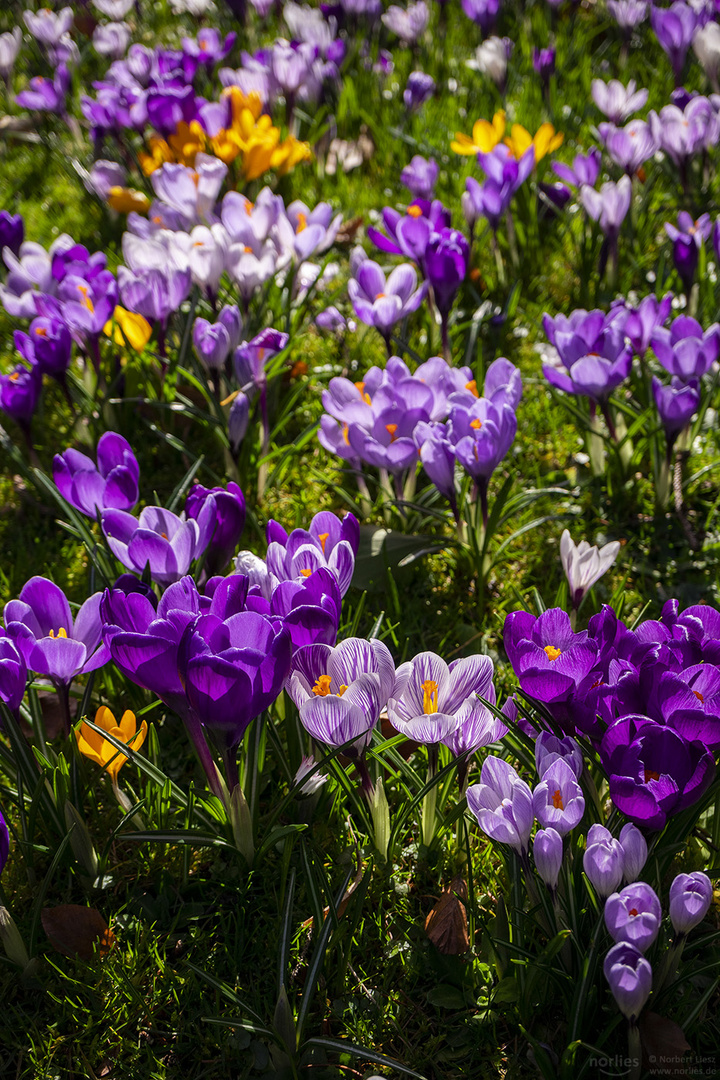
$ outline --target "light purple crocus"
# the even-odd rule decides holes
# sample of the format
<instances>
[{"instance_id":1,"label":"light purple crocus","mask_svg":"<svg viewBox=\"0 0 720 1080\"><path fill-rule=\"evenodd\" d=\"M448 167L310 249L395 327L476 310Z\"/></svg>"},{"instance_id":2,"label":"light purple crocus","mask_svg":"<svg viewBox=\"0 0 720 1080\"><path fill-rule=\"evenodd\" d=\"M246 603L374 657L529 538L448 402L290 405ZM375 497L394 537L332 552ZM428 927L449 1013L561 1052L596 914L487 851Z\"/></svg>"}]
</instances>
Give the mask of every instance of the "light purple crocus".
<instances>
[{"instance_id":1,"label":"light purple crocus","mask_svg":"<svg viewBox=\"0 0 720 1080\"><path fill-rule=\"evenodd\" d=\"M631 944L644 953L655 940L658 934L662 917L660 901L651 886L643 882L635 882L623 888L619 893L614 893L607 898L604 909L604 920L609 933L616 942L625 942Z\"/></svg>"},{"instance_id":2,"label":"light purple crocus","mask_svg":"<svg viewBox=\"0 0 720 1080\"><path fill-rule=\"evenodd\" d=\"M102 528L110 549L122 564L137 574L142 574L147 564L154 581L163 586L179 581L187 572L192 562L202 554L209 541L214 522L212 507L208 505L197 521L180 517L162 507L150 506L143 509L138 519L125 511L110 509L103 511L101 520Z\"/></svg>"},{"instance_id":3,"label":"light purple crocus","mask_svg":"<svg viewBox=\"0 0 720 1080\"><path fill-rule=\"evenodd\" d=\"M663 385L657 377L652 377L652 393L660 419L665 430L669 453L681 430L687 425L700 404L700 394L697 381L685 382L674 376L669 386Z\"/></svg>"},{"instance_id":4,"label":"light purple crocus","mask_svg":"<svg viewBox=\"0 0 720 1080\"><path fill-rule=\"evenodd\" d=\"M700 871L696 871L689 874L682 873L676 876L669 889L669 911L671 921L677 937L684 936L703 920L709 909L713 898L713 886L707 875Z\"/></svg>"},{"instance_id":5,"label":"light purple crocus","mask_svg":"<svg viewBox=\"0 0 720 1080\"><path fill-rule=\"evenodd\" d=\"M563 838L553 827L537 830L533 843L533 853L536 869L545 884L552 893L556 890L563 857Z\"/></svg>"},{"instance_id":6,"label":"light purple crocus","mask_svg":"<svg viewBox=\"0 0 720 1080\"><path fill-rule=\"evenodd\" d=\"M620 942L610 949L604 961L603 970L617 1005L625 1017L634 1025L650 994L652 987L652 969L650 964L636 947L626 942Z\"/></svg>"},{"instance_id":7,"label":"light purple crocus","mask_svg":"<svg viewBox=\"0 0 720 1080\"><path fill-rule=\"evenodd\" d=\"M384 339L389 351L389 341L393 326L404 317L418 309L428 290L428 283L417 286L417 275L413 267L407 264L396 267L386 279L381 267L373 260L365 259L360 263L355 276L348 282L348 293L356 315L362 322L376 328Z\"/></svg>"},{"instance_id":8,"label":"light purple crocus","mask_svg":"<svg viewBox=\"0 0 720 1080\"><path fill-rule=\"evenodd\" d=\"M532 792L509 763L500 758L491 756L485 759L482 766L480 783L470 786L467 791L468 806L477 819L481 829L492 839L510 846L516 850L521 857L527 857L530 835L534 821Z\"/></svg>"},{"instance_id":9,"label":"light purple crocus","mask_svg":"<svg viewBox=\"0 0 720 1080\"><path fill-rule=\"evenodd\" d=\"M597 822L591 826L587 836L586 849L583 858L583 870L600 898L605 898L613 894L620 885L624 874L624 851L620 841L614 838L607 828Z\"/></svg>"},{"instance_id":10,"label":"light purple crocus","mask_svg":"<svg viewBox=\"0 0 720 1080\"><path fill-rule=\"evenodd\" d=\"M586 155L580 154L576 155L571 166L560 162L552 162L552 169L561 180L573 187L582 188L583 184L593 188L599 175L602 157L601 151L596 147L592 147Z\"/></svg>"},{"instance_id":11,"label":"light purple crocus","mask_svg":"<svg viewBox=\"0 0 720 1080\"><path fill-rule=\"evenodd\" d=\"M404 186L408 188L414 198L432 199L439 172L438 166L433 158L426 159L420 155L415 155L407 166L401 171L400 179Z\"/></svg>"},{"instance_id":12,"label":"light purple crocus","mask_svg":"<svg viewBox=\"0 0 720 1080\"><path fill-rule=\"evenodd\" d=\"M405 10L397 5L391 5L382 16L382 21L388 29L399 37L404 44L413 44L423 35L428 25L430 12L427 4L422 0L411 4Z\"/></svg>"},{"instance_id":13,"label":"light purple crocus","mask_svg":"<svg viewBox=\"0 0 720 1080\"><path fill-rule=\"evenodd\" d=\"M668 56L673 70L676 86L680 86L682 82L682 71L693 36L698 26L698 18L692 7L681 0L677 0L666 9L651 5L650 17L652 27L661 46Z\"/></svg>"},{"instance_id":14,"label":"light purple crocus","mask_svg":"<svg viewBox=\"0 0 720 1080\"><path fill-rule=\"evenodd\" d=\"M560 738L547 731L541 731L537 737L535 745L535 756L536 766L539 777L543 779L546 771L558 760L563 760L570 768L575 778L579 779L583 769L583 757L582 752L576 740L569 736Z\"/></svg>"},{"instance_id":15,"label":"light purple crocus","mask_svg":"<svg viewBox=\"0 0 720 1080\"><path fill-rule=\"evenodd\" d=\"M642 358L650 345L652 334L658 327L662 326L670 313L673 297L672 293L667 293L660 301L652 293L641 300L637 307L628 309L629 313L624 325L624 332L631 342L636 355Z\"/></svg>"},{"instance_id":16,"label":"light purple crocus","mask_svg":"<svg viewBox=\"0 0 720 1080\"><path fill-rule=\"evenodd\" d=\"M658 327L652 333L650 343L659 361L668 372L685 382L702 377L708 372L720 354L720 325L714 324L704 331L696 320L688 316L678 316L673 322L670 328Z\"/></svg>"},{"instance_id":17,"label":"light purple crocus","mask_svg":"<svg viewBox=\"0 0 720 1080\"><path fill-rule=\"evenodd\" d=\"M673 260L687 293L690 292L699 260L700 249L711 236L712 224L709 214L705 213L695 220L685 210L678 213L677 227L667 221L664 228L673 245Z\"/></svg>"},{"instance_id":18,"label":"light purple crocus","mask_svg":"<svg viewBox=\"0 0 720 1080\"><path fill-rule=\"evenodd\" d=\"M118 61L127 51L131 37L131 31L129 25L124 22L113 22L108 24L100 24L95 28L92 38L93 46L99 55Z\"/></svg>"},{"instance_id":19,"label":"light purple crocus","mask_svg":"<svg viewBox=\"0 0 720 1080\"><path fill-rule=\"evenodd\" d=\"M226 327L220 321L212 325L207 319L197 318L193 325L192 339L196 354L207 366L211 371L219 371L224 365L231 348L230 335Z\"/></svg>"},{"instance_id":20,"label":"light purple crocus","mask_svg":"<svg viewBox=\"0 0 720 1080\"><path fill-rule=\"evenodd\" d=\"M626 823L621 830L619 837L619 842L623 850L623 880L628 884L635 882L646 863L648 852L647 842L638 828L632 823Z\"/></svg>"},{"instance_id":21,"label":"light purple crocus","mask_svg":"<svg viewBox=\"0 0 720 1080\"><path fill-rule=\"evenodd\" d=\"M619 27L628 33L642 23L647 18L648 4L647 0L607 0L607 10L615 19Z\"/></svg>"},{"instance_id":22,"label":"light purple crocus","mask_svg":"<svg viewBox=\"0 0 720 1080\"><path fill-rule=\"evenodd\" d=\"M7 32L0 34L0 75L8 85L22 42L22 29L17 25L12 32Z\"/></svg>"},{"instance_id":23,"label":"light purple crocus","mask_svg":"<svg viewBox=\"0 0 720 1080\"><path fill-rule=\"evenodd\" d=\"M630 177L657 151L657 145L649 124L636 118L622 128L616 127L612 124L599 124L599 131L611 160Z\"/></svg>"},{"instance_id":24,"label":"light purple crocus","mask_svg":"<svg viewBox=\"0 0 720 1080\"><path fill-rule=\"evenodd\" d=\"M15 98L16 104L22 108L40 112L52 112L64 117L66 112L66 97L70 82L70 74L66 64L60 64L57 69L52 80L42 76L36 76L30 80L25 90L21 91Z\"/></svg>"},{"instance_id":25,"label":"light purple crocus","mask_svg":"<svg viewBox=\"0 0 720 1080\"><path fill-rule=\"evenodd\" d=\"M113 508L124 511L132 510L138 499L139 465L130 445L122 436L114 432L106 432L99 440L97 446L97 465L86 455L72 448L68 449L61 455L56 455L53 462L53 479L63 497L75 508L92 519L96 518L98 510Z\"/></svg>"},{"instance_id":26,"label":"light purple crocus","mask_svg":"<svg viewBox=\"0 0 720 1080\"><path fill-rule=\"evenodd\" d=\"M571 831L580 821L584 813L585 801L580 787L577 782L574 771L564 759L560 758L547 767L540 782L535 788L533 794L533 809L535 816L544 828L552 827L562 836Z\"/></svg>"},{"instance_id":27,"label":"light purple crocus","mask_svg":"<svg viewBox=\"0 0 720 1080\"><path fill-rule=\"evenodd\" d=\"M629 176L624 176L616 183L609 181L603 184L599 192L586 185L581 188L581 201L589 216L600 224L601 228L610 241L615 240L619 234L620 228L629 210L632 194L632 184Z\"/></svg>"},{"instance_id":28,"label":"light purple crocus","mask_svg":"<svg viewBox=\"0 0 720 1080\"><path fill-rule=\"evenodd\" d=\"M49 8L40 9L37 13L27 10L23 14L25 24L32 35L38 42L45 46L56 45L62 36L69 31L73 23L73 12L71 7L67 6L56 13Z\"/></svg>"},{"instance_id":29,"label":"light purple crocus","mask_svg":"<svg viewBox=\"0 0 720 1080\"><path fill-rule=\"evenodd\" d=\"M307 529L296 528L289 535L277 521L269 520L267 527L267 537L268 547L266 559L268 570L280 581L300 581L320 567L327 567L336 577L341 596L344 596L351 584L359 542L359 524L353 513L348 513L341 519L329 511L322 511L313 517Z\"/></svg>"},{"instance_id":30,"label":"light purple crocus","mask_svg":"<svg viewBox=\"0 0 720 1080\"><path fill-rule=\"evenodd\" d=\"M449 665L438 655L429 651L418 654L413 660L400 666L397 671L398 685L402 687L401 694L388 700L388 716L394 728L414 740L431 745L444 741L461 725L463 718L458 712L467 699L487 688L488 672L492 666L488 657L477 655L452 661Z\"/></svg>"},{"instance_id":31,"label":"light purple crocus","mask_svg":"<svg viewBox=\"0 0 720 1080\"><path fill-rule=\"evenodd\" d=\"M636 90L635 80L630 80L626 87L618 80L614 79L607 83L599 79L593 79L591 87L591 92L594 103L613 125L619 125L647 104L649 93L647 89Z\"/></svg>"}]
</instances>

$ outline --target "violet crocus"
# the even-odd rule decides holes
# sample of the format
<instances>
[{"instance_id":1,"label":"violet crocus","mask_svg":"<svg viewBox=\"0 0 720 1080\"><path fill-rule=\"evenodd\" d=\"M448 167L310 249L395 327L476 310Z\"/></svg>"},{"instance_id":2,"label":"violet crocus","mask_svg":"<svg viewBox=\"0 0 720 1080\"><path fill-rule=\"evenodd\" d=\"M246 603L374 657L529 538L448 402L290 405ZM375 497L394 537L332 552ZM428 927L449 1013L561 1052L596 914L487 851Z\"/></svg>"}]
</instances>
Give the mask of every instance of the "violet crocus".
<instances>
[{"instance_id":1,"label":"violet crocus","mask_svg":"<svg viewBox=\"0 0 720 1080\"><path fill-rule=\"evenodd\" d=\"M553 827L562 837L570 831L580 822L584 812L585 801L573 770L565 760L560 758L547 767L541 780L535 788L533 794L533 813L543 828Z\"/></svg>"},{"instance_id":2,"label":"violet crocus","mask_svg":"<svg viewBox=\"0 0 720 1080\"><path fill-rule=\"evenodd\" d=\"M647 842L638 828L633 823L626 823L622 828L618 839L623 851L623 880L628 884L635 882L639 876L647 860L648 850Z\"/></svg>"},{"instance_id":3,"label":"violet crocus","mask_svg":"<svg viewBox=\"0 0 720 1080\"><path fill-rule=\"evenodd\" d=\"M628 309L629 313L625 322L624 329L625 336L629 338L637 356L643 358L651 342L651 336L656 329L664 324L671 310L673 295L668 293L659 301L654 294L650 294L642 299L637 307Z\"/></svg>"},{"instance_id":4,"label":"violet crocus","mask_svg":"<svg viewBox=\"0 0 720 1080\"><path fill-rule=\"evenodd\" d=\"M581 188L581 200L584 207L590 217L599 223L602 230L611 243L615 242L619 234L620 228L629 210L632 194L632 184L629 176L624 176L616 183L609 181L603 184L599 192L586 185Z\"/></svg>"},{"instance_id":5,"label":"violet crocus","mask_svg":"<svg viewBox=\"0 0 720 1080\"><path fill-rule=\"evenodd\" d=\"M700 378L708 372L720 354L720 327L716 322L705 331L696 320L688 316L678 316L673 322L670 328L658 327L652 333L650 343L661 365L672 375L685 382Z\"/></svg>"},{"instance_id":6,"label":"violet crocus","mask_svg":"<svg viewBox=\"0 0 720 1080\"><path fill-rule=\"evenodd\" d=\"M553 47L539 49L536 46L533 50L533 67L535 71L540 77L543 85L547 85L551 76L555 73L556 53Z\"/></svg>"},{"instance_id":7,"label":"violet crocus","mask_svg":"<svg viewBox=\"0 0 720 1080\"><path fill-rule=\"evenodd\" d=\"M60 64L57 69L52 80L43 76L37 76L31 79L25 89L16 96L15 101L18 106L37 112L51 112L64 117L66 113L66 97L70 83L70 74L66 64Z\"/></svg>"},{"instance_id":8,"label":"violet crocus","mask_svg":"<svg viewBox=\"0 0 720 1080\"><path fill-rule=\"evenodd\" d=\"M573 187L581 188L585 185L593 188L599 176L602 158L601 151L596 147L592 147L586 155L580 154L576 155L571 166L567 164L553 161L552 168L556 175L566 183Z\"/></svg>"},{"instance_id":9,"label":"violet crocus","mask_svg":"<svg viewBox=\"0 0 720 1080\"><path fill-rule=\"evenodd\" d=\"M446 358L449 362L449 347L447 339L447 318L454 299L465 278L469 257L469 245L463 234L457 230L445 227L431 239L426 249L425 258L425 270L427 278L432 287L434 299L442 320L444 329L443 334L444 344L448 346Z\"/></svg>"},{"instance_id":10,"label":"violet crocus","mask_svg":"<svg viewBox=\"0 0 720 1080\"><path fill-rule=\"evenodd\" d=\"M606 898L615 892L620 885L624 875L624 851L621 842L614 838L605 826L595 823L589 828L583 860L583 869L599 897Z\"/></svg>"},{"instance_id":11,"label":"violet crocus","mask_svg":"<svg viewBox=\"0 0 720 1080\"><path fill-rule=\"evenodd\" d=\"M696 381L686 383L674 376L669 386L662 384L658 377L652 376L652 391L658 414L665 430L666 442L669 456L679 434L687 425L698 408L700 403L699 387Z\"/></svg>"},{"instance_id":12,"label":"violet crocus","mask_svg":"<svg viewBox=\"0 0 720 1080\"><path fill-rule=\"evenodd\" d=\"M673 245L673 259L675 267L682 280L686 293L689 293L693 283L699 259L700 247L710 238L712 227L710 216L706 212L695 221L687 211L681 211L678 215L677 227L666 221L665 230Z\"/></svg>"},{"instance_id":13,"label":"violet crocus","mask_svg":"<svg viewBox=\"0 0 720 1080\"><path fill-rule=\"evenodd\" d=\"M631 121L624 127L616 127L613 123L599 124L600 134L611 160L631 178L657 150L657 144L650 126L644 121L636 119Z\"/></svg>"},{"instance_id":14,"label":"violet crocus","mask_svg":"<svg viewBox=\"0 0 720 1080\"><path fill-rule=\"evenodd\" d=\"M492 30L496 22L500 5L500 0L462 0L462 8L466 16L479 26L483 34L486 35Z\"/></svg>"},{"instance_id":15,"label":"violet crocus","mask_svg":"<svg viewBox=\"0 0 720 1080\"><path fill-rule=\"evenodd\" d=\"M68 601L61 589L50 580L37 576L30 579L23 587L17 600L11 600L5 607L3 616L7 635L15 644L29 670L50 678L58 690L63 708L66 734L70 734L69 685L77 675L89 673L104 665L109 657L106 646L101 644L100 593L95 593L87 599L73 618Z\"/></svg>"},{"instance_id":16,"label":"violet crocus","mask_svg":"<svg viewBox=\"0 0 720 1080\"><path fill-rule=\"evenodd\" d=\"M86 455L71 448L55 456L53 463L53 479L60 493L73 507L92 519L96 519L98 511L113 508L123 511L131 510L138 501L139 465L130 445L121 435L107 431L99 440L97 446L97 465Z\"/></svg>"},{"instance_id":17,"label":"violet crocus","mask_svg":"<svg viewBox=\"0 0 720 1080\"><path fill-rule=\"evenodd\" d=\"M655 830L663 829L668 817L698 801L711 783L715 774L714 755L699 742L686 740L670 728L643 715L627 715L619 718L607 728L602 740L600 753L604 768L609 778L609 791L614 804L636 825Z\"/></svg>"},{"instance_id":18,"label":"violet crocus","mask_svg":"<svg viewBox=\"0 0 720 1080\"><path fill-rule=\"evenodd\" d=\"M487 485L492 474L508 452L517 431L517 417L512 406L503 401L497 403L485 398L479 398L471 405L459 404L452 408L448 430L448 436L453 445L456 458L479 486L482 499L486 499ZM486 522L487 507L483 505L483 518Z\"/></svg>"},{"instance_id":19,"label":"violet crocus","mask_svg":"<svg viewBox=\"0 0 720 1080\"><path fill-rule=\"evenodd\" d=\"M591 92L594 103L613 125L620 125L635 113L642 109L647 102L649 93L647 89L636 90L636 82L631 79L626 87L618 80L611 80L607 83L599 79L593 79L591 87Z\"/></svg>"},{"instance_id":20,"label":"violet crocus","mask_svg":"<svg viewBox=\"0 0 720 1080\"><path fill-rule=\"evenodd\" d=\"M377 639L348 638L334 648L321 644L305 646L295 653L286 686L287 692L298 708L301 723L314 739L331 747L339 747L353 740L343 753L352 758L362 757L370 741L372 731L396 684L395 666L388 648Z\"/></svg>"},{"instance_id":21,"label":"violet crocus","mask_svg":"<svg viewBox=\"0 0 720 1080\"><path fill-rule=\"evenodd\" d=\"M546 771L558 760L563 760L570 768L575 778L579 779L583 769L583 755L578 743L570 736L560 738L547 731L541 731L536 738L535 747L535 756L536 766L539 777L543 779Z\"/></svg>"},{"instance_id":22,"label":"violet crocus","mask_svg":"<svg viewBox=\"0 0 720 1080\"><path fill-rule=\"evenodd\" d=\"M195 318L192 335L194 348L197 355L212 372L222 370L231 348L230 336L226 327L220 322L213 324L203 318Z\"/></svg>"},{"instance_id":23,"label":"violet crocus","mask_svg":"<svg viewBox=\"0 0 720 1080\"><path fill-rule=\"evenodd\" d=\"M713 899L713 889L712 882L706 874L699 870L688 874L682 873L674 878L669 891L669 914L675 933L678 938L686 935L705 918Z\"/></svg>"},{"instance_id":24,"label":"violet crocus","mask_svg":"<svg viewBox=\"0 0 720 1080\"><path fill-rule=\"evenodd\" d=\"M192 562L202 554L208 543L214 519L212 506L207 503L199 521L178 516L161 507L149 506L142 510L139 519L124 511L115 509L104 509L101 519L102 529L110 549L122 564L140 575L148 564L153 581L165 586L180 580L187 572Z\"/></svg>"},{"instance_id":25,"label":"violet crocus","mask_svg":"<svg viewBox=\"0 0 720 1080\"><path fill-rule=\"evenodd\" d=\"M28 334L21 331L14 331L14 342L16 349L30 363L36 362L41 372L62 381L71 359L72 341L70 332L62 319L53 317L38 317L31 323Z\"/></svg>"},{"instance_id":26,"label":"violet crocus","mask_svg":"<svg viewBox=\"0 0 720 1080\"><path fill-rule=\"evenodd\" d=\"M6 210L0 210L0 251L7 247L13 255L17 257L24 239L24 222L21 214L13 214Z\"/></svg>"},{"instance_id":27,"label":"violet crocus","mask_svg":"<svg viewBox=\"0 0 720 1080\"><path fill-rule=\"evenodd\" d=\"M30 425L37 406L42 386L42 374L37 363L33 363L29 369L20 363L8 375L0 375L0 409L13 419L22 430L26 437L30 442Z\"/></svg>"},{"instance_id":28,"label":"violet crocus","mask_svg":"<svg viewBox=\"0 0 720 1080\"><path fill-rule=\"evenodd\" d=\"M522 858L527 858L530 835L534 821L532 793L526 782L521 779L511 765L501 758L490 756L485 759L482 766L480 783L470 786L467 791L468 807L477 819L481 829L492 839L514 848Z\"/></svg>"},{"instance_id":29,"label":"violet crocus","mask_svg":"<svg viewBox=\"0 0 720 1080\"><path fill-rule=\"evenodd\" d=\"M632 348L624 342L622 335L618 334L614 336L607 336L600 347L603 351L593 351L575 360L567 371L549 363L543 364L543 374L552 385L569 394L587 396L602 406L606 404L613 390L629 376L632 363ZM605 407L603 411L607 420L609 413ZM614 430L610 420L611 434Z\"/></svg>"},{"instance_id":30,"label":"violet crocus","mask_svg":"<svg viewBox=\"0 0 720 1080\"><path fill-rule=\"evenodd\" d=\"M650 964L636 947L626 942L620 942L610 949L604 961L603 970L616 1003L622 1013L632 1024L636 1022L650 994L652 987L652 969Z\"/></svg>"},{"instance_id":31,"label":"violet crocus","mask_svg":"<svg viewBox=\"0 0 720 1080\"><path fill-rule=\"evenodd\" d=\"M401 172L400 179L404 186L409 189L414 198L421 198L427 200L432 199L439 172L439 167L433 158L427 159L419 155L414 155L410 162Z\"/></svg>"},{"instance_id":32,"label":"violet crocus","mask_svg":"<svg viewBox=\"0 0 720 1080\"><path fill-rule=\"evenodd\" d=\"M650 13L651 24L661 46L668 56L673 70L676 86L680 86L682 82L682 73L688 50L692 42L693 36L698 26L698 18L692 7L681 0L676 0L666 10L652 5Z\"/></svg>"},{"instance_id":33,"label":"violet crocus","mask_svg":"<svg viewBox=\"0 0 720 1080\"><path fill-rule=\"evenodd\" d=\"M408 111L416 111L434 94L436 85L433 77L421 71L414 71L409 74L403 97L403 101Z\"/></svg>"},{"instance_id":34,"label":"violet crocus","mask_svg":"<svg viewBox=\"0 0 720 1080\"><path fill-rule=\"evenodd\" d=\"M399 695L388 700L388 716L394 728L415 741L432 745L446 740L460 725L463 720L457 715L461 705L471 696L488 687L488 672L493 667L488 657L477 655L452 661L449 665L435 653L427 651L419 654L412 660L400 666L397 671Z\"/></svg>"},{"instance_id":35,"label":"violet crocus","mask_svg":"<svg viewBox=\"0 0 720 1080\"><path fill-rule=\"evenodd\" d=\"M567 528L561 536L560 551L563 567L568 581L571 605L576 612L585 595L616 561L620 548L620 541L612 541L599 548L583 540L577 546L573 541Z\"/></svg>"},{"instance_id":36,"label":"violet crocus","mask_svg":"<svg viewBox=\"0 0 720 1080\"><path fill-rule=\"evenodd\" d=\"M660 901L652 888L644 882L635 882L606 898L604 910L604 920L609 933L615 942L626 942L637 948L640 952L645 953L655 940L658 934L662 917Z\"/></svg>"},{"instance_id":37,"label":"violet crocus","mask_svg":"<svg viewBox=\"0 0 720 1080\"><path fill-rule=\"evenodd\" d=\"M267 564L269 572L280 581L298 581L308 577L319 567L327 567L336 577L341 596L345 595L351 583L360 537L359 523L353 513L348 513L341 519L331 512L323 511L314 516L307 529L296 528L289 535L277 521L269 520L267 527Z\"/></svg>"},{"instance_id":38,"label":"violet crocus","mask_svg":"<svg viewBox=\"0 0 720 1080\"><path fill-rule=\"evenodd\" d=\"M11 637L0 627L0 701L7 705L10 711L16 714L23 699L27 680L27 666L24 658Z\"/></svg>"},{"instance_id":39,"label":"violet crocus","mask_svg":"<svg viewBox=\"0 0 720 1080\"><path fill-rule=\"evenodd\" d=\"M61 37L71 29L73 22L73 12L71 6L66 6L56 13L49 8L40 9L37 13L26 10L23 14L25 24L32 35L38 42L47 47L57 44Z\"/></svg>"},{"instance_id":40,"label":"violet crocus","mask_svg":"<svg viewBox=\"0 0 720 1080\"><path fill-rule=\"evenodd\" d=\"M355 275L348 283L348 294L357 317L367 325L374 326L384 339L390 356L390 338L392 330L396 323L419 308L428 290L427 281L418 287L416 270L408 263L397 267L386 278L380 266L370 259L364 259L357 268Z\"/></svg>"},{"instance_id":41,"label":"violet crocus","mask_svg":"<svg viewBox=\"0 0 720 1080\"><path fill-rule=\"evenodd\" d=\"M535 835L532 848L536 869L545 884L553 894L556 890L563 859L563 838L552 826L545 829L538 829Z\"/></svg>"},{"instance_id":42,"label":"violet crocus","mask_svg":"<svg viewBox=\"0 0 720 1080\"><path fill-rule=\"evenodd\" d=\"M185 505L186 518L204 522L202 527L208 529L209 539L205 552L205 564L210 574L218 574L226 568L236 549L245 524L245 498L238 484L231 481L224 487L206 488L196 482L188 493ZM205 519L207 512L205 508L210 503L212 507L214 520L209 523Z\"/></svg>"}]
</instances>

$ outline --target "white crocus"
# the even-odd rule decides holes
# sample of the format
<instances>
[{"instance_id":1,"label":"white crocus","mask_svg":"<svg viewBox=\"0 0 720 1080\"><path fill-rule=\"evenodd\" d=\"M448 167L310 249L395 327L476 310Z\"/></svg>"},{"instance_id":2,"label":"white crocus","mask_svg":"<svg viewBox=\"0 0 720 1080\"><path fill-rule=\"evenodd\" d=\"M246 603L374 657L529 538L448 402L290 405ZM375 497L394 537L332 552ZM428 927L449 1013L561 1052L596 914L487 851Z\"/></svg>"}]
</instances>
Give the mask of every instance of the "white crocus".
<instances>
[{"instance_id":1,"label":"white crocus","mask_svg":"<svg viewBox=\"0 0 720 1080\"><path fill-rule=\"evenodd\" d=\"M503 87L506 78L508 63L508 51L505 41L498 37L490 37L477 48L473 59L466 62L466 66L490 77L498 87Z\"/></svg>"},{"instance_id":2,"label":"white crocus","mask_svg":"<svg viewBox=\"0 0 720 1080\"><path fill-rule=\"evenodd\" d=\"M713 22L709 22L703 27L697 30L693 38L693 48L699 61L715 92L719 92L720 88L718 80L718 74L720 70L720 24Z\"/></svg>"},{"instance_id":3,"label":"white crocus","mask_svg":"<svg viewBox=\"0 0 720 1080\"><path fill-rule=\"evenodd\" d=\"M614 564L620 549L620 543L616 541L610 542L599 549L584 540L577 546L573 541L567 528L562 535L560 545L561 560L569 584L572 607L576 611L588 591L606 572Z\"/></svg>"}]
</instances>

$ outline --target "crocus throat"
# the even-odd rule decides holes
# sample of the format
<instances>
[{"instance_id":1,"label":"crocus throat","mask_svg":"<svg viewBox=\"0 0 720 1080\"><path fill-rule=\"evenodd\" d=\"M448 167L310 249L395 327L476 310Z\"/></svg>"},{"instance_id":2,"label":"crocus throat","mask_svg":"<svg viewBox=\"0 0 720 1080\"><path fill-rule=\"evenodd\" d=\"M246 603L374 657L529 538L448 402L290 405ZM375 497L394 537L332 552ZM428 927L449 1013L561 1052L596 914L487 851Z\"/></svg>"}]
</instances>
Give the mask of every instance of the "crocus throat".
<instances>
[{"instance_id":1,"label":"crocus throat","mask_svg":"<svg viewBox=\"0 0 720 1080\"><path fill-rule=\"evenodd\" d=\"M561 650L558 648L551 645L544 646L544 650L550 662L554 662L561 654Z\"/></svg>"},{"instance_id":2,"label":"crocus throat","mask_svg":"<svg viewBox=\"0 0 720 1080\"><path fill-rule=\"evenodd\" d=\"M628 914L628 915L633 916L633 917L638 915L638 910L635 908L629 909Z\"/></svg>"},{"instance_id":3,"label":"crocus throat","mask_svg":"<svg viewBox=\"0 0 720 1080\"><path fill-rule=\"evenodd\" d=\"M556 789L552 796L552 803L555 808L560 810L564 810L564 805L562 795L560 790Z\"/></svg>"},{"instance_id":4,"label":"crocus throat","mask_svg":"<svg viewBox=\"0 0 720 1080\"><path fill-rule=\"evenodd\" d=\"M52 628L49 632L49 636L54 639L58 639L62 638L67 639L68 635L66 630L64 627L60 627L56 634Z\"/></svg>"},{"instance_id":5,"label":"crocus throat","mask_svg":"<svg viewBox=\"0 0 720 1080\"><path fill-rule=\"evenodd\" d=\"M648 769L644 769L644 782L647 783L651 780L659 781L661 775L656 771Z\"/></svg>"},{"instance_id":6,"label":"crocus throat","mask_svg":"<svg viewBox=\"0 0 720 1080\"><path fill-rule=\"evenodd\" d=\"M436 681L432 680L425 680L421 685L423 692L423 711L425 715L429 715L438 711L438 685Z\"/></svg>"}]
</instances>

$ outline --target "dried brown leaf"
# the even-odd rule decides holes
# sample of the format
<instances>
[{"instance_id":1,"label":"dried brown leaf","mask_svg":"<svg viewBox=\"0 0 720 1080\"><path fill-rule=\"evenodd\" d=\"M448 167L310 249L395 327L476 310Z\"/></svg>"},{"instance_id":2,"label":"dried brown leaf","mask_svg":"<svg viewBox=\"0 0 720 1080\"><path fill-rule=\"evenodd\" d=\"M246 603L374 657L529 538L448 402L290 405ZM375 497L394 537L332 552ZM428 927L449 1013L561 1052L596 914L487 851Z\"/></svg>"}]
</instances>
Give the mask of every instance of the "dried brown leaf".
<instances>
[{"instance_id":1,"label":"dried brown leaf","mask_svg":"<svg viewBox=\"0 0 720 1080\"><path fill-rule=\"evenodd\" d=\"M682 1056L691 1049L685 1038L683 1030L674 1021L653 1012L644 1012L639 1021L639 1026L645 1066L654 1074L654 1068L659 1068L663 1077L685 1078L689 1076Z\"/></svg>"},{"instance_id":2,"label":"dried brown leaf","mask_svg":"<svg viewBox=\"0 0 720 1080\"><path fill-rule=\"evenodd\" d=\"M463 955L469 947L466 907L463 901L467 899L467 884L461 876L456 876L443 891L441 896L427 917L425 924L425 930L429 939L441 953L448 955Z\"/></svg>"},{"instance_id":3,"label":"dried brown leaf","mask_svg":"<svg viewBox=\"0 0 720 1080\"><path fill-rule=\"evenodd\" d=\"M115 942L115 936L98 910L78 905L69 904L43 909L41 915L43 927L51 943L56 950L68 956L76 956L87 961L92 960L96 954L102 958L109 952Z\"/></svg>"}]
</instances>

